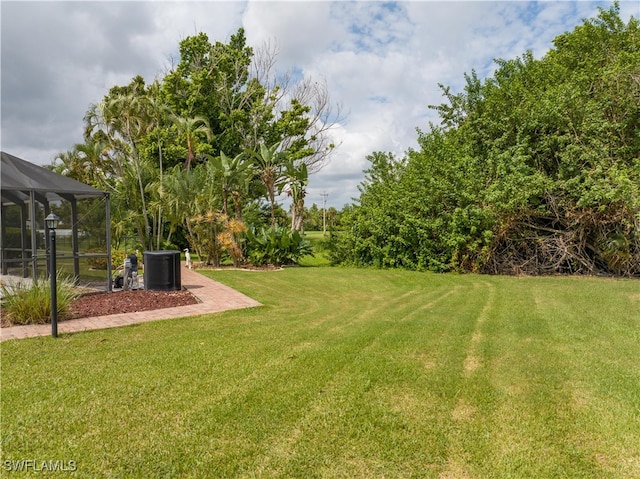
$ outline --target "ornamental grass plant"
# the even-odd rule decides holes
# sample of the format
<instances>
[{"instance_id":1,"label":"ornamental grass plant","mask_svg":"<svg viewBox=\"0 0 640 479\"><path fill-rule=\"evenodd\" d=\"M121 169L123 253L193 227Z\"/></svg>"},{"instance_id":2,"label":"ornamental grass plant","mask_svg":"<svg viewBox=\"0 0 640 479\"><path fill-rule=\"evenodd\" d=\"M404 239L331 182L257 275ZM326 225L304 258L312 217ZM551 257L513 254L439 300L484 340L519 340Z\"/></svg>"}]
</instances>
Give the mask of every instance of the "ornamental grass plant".
<instances>
[{"instance_id":1,"label":"ornamental grass plant","mask_svg":"<svg viewBox=\"0 0 640 479\"><path fill-rule=\"evenodd\" d=\"M1 283L0 290L2 294L2 305L3 315L11 324L16 325L44 324L51 321L51 289L49 280L38 278L32 281ZM78 295L72 280L68 276L58 273L56 286L57 296L57 306L58 316L63 316L68 310L71 303Z\"/></svg>"}]
</instances>

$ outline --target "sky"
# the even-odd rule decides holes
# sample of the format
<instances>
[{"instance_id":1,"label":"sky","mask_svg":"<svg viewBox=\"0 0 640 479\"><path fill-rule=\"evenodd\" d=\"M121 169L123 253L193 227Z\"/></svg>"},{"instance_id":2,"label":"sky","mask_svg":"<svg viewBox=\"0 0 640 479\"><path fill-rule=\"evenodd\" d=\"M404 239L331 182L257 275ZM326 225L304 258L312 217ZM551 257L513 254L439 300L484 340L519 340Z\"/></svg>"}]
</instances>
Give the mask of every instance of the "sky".
<instances>
[{"instance_id":1,"label":"sky","mask_svg":"<svg viewBox=\"0 0 640 479\"><path fill-rule=\"evenodd\" d=\"M112 86L126 84L138 74L148 82L160 77L178 60L179 41L203 31L211 41L225 42L243 26L249 45L258 48L268 43L278 49L275 67L279 72L293 71L326 82L333 105L340 105L345 117L330 132L337 147L325 167L310 177L306 203L341 208L359 196L358 189L368 165L367 156L376 151L391 152L400 157L410 148L417 148L417 128L425 130L439 118L428 106L444 102L439 83L457 92L464 86L464 74L475 70L481 79L493 75L495 58L512 59L529 50L539 59L551 48L553 39L597 14L597 7L609 8L613 2L571 1L417 1L395 2L369 1L95 1L0 1L1 51L0 143L2 150L37 164L50 164L57 153L66 151L82 141L83 116L91 104L100 101ZM620 1L621 16L625 22L632 16L640 19L640 1Z\"/></svg>"}]
</instances>

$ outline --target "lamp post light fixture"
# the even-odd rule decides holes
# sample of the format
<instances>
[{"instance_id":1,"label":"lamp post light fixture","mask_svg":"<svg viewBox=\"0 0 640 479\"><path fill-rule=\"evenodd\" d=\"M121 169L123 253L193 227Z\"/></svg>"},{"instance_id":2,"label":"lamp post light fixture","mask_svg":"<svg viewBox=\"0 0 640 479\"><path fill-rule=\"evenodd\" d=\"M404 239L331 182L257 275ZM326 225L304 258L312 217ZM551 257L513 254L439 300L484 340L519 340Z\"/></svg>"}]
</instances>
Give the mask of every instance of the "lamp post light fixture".
<instances>
[{"instance_id":1,"label":"lamp post light fixture","mask_svg":"<svg viewBox=\"0 0 640 479\"><path fill-rule=\"evenodd\" d=\"M59 224L60 220L58 216L52 213L50 213L45 219L45 225L49 231L50 247L50 271L51 297L51 315L52 337L57 337L57 305L56 264L56 230Z\"/></svg>"}]
</instances>

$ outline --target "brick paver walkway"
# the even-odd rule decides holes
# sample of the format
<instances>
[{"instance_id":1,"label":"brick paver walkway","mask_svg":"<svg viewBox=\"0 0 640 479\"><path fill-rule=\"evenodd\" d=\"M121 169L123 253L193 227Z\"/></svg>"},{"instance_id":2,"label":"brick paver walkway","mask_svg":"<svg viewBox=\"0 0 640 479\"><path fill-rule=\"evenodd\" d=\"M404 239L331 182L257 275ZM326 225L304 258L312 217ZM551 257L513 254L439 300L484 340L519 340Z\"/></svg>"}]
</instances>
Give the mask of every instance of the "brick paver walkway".
<instances>
[{"instance_id":1,"label":"brick paver walkway","mask_svg":"<svg viewBox=\"0 0 640 479\"><path fill-rule=\"evenodd\" d=\"M151 321L220 312L228 310L260 306L260 303L224 285L188 269L182 263L181 268L181 285L195 296L201 302L191 305L132 313L117 314L106 316L74 319L58 322L58 334L122 326ZM0 341L40 336L51 335L51 324L42 325L16 326L0 329Z\"/></svg>"}]
</instances>

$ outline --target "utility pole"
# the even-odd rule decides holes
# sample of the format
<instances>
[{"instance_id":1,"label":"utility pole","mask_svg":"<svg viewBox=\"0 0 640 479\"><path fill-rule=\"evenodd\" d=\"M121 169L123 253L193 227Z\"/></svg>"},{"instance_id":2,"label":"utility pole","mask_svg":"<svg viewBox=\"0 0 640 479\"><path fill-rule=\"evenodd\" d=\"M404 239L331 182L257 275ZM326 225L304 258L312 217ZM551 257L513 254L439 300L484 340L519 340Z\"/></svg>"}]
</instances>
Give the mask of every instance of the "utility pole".
<instances>
[{"instance_id":1,"label":"utility pole","mask_svg":"<svg viewBox=\"0 0 640 479\"><path fill-rule=\"evenodd\" d=\"M323 198L323 235L326 235L326 199L328 196L329 195L325 192L324 191L321 195Z\"/></svg>"}]
</instances>

